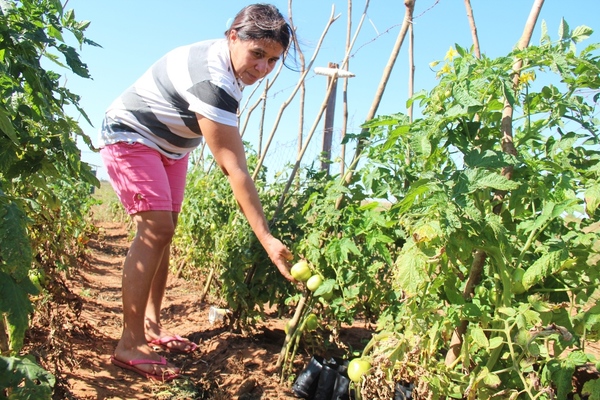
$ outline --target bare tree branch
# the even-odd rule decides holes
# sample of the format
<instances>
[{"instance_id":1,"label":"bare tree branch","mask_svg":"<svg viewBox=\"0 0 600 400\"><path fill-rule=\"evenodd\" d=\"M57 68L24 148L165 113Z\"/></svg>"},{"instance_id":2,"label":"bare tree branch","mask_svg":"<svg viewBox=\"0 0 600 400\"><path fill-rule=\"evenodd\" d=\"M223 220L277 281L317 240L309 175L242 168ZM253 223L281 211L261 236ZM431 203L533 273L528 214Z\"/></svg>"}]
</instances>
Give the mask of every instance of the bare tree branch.
<instances>
[{"instance_id":1,"label":"bare tree branch","mask_svg":"<svg viewBox=\"0 0 600 400\"><path fill-rule=\"evenodd\" d=\"M505 99L501 125L502 136L501 143L503 152L513 155L517 155L517 150L514 145L513 131L512 126L514 109L507 99ZM545 0L534 0L534 3L525 26L523 33L518 44L518 49L524 49L529 45L533 31ZM518 84L521 70L523 63L522 59L517 59L513 65L513 84L516 91ZM494 197L494 202L498 202L493 211L499 214L502 207L502 202L506 194L504 191L498 191ZM508 166L502 169L502 174L508 179L512 179L513 167Z\"/></svg>"},{"instance_id":2,"label":"bare tree branch","mask_svg":"<svg viewBox=\"0 0 600 400\"><path fill-rule=\"evenodd\" d=\"M300 152L302 148L303 138L305 106L306 90L305 82L306 81L302 80L300 90L299 110L298 133L298 152ZM305 70L305 59L304 54L301 49L299 45L297 36L295 34L293 38L294 42L294 45L298 55L300 63L300 71L302 74ZM288 10L289 18L292 29L296 30L293 20L292 0L289 0L288 5Z\"/></svg>"},{"instance_id":3,"label":"bare tree branch","mask_svg":"<svg viewBox=\"0 0 600 400\"><path fill-rule=\"evenodd\" d=\"M347 129L348 115L348 105L347 101L348 87L348 80L345 80L343 84L342 96L343 106L342 126L341 137L343 143L345 137ZM347 28L346 37L346 54L350 53L349 52L351 41L352 17L352 0L348 0L347 14L348 16ZM341 144L340 160L340 175L343 175L345 170L345 156L346 144ZM348 70L349 63L346 61L344 69Z\"/></svg>"},{"instance_id":4,"label":"bare tree branch","mask_svg":"<svg viewBox=\"0 0 600 400\"><path fill-rule=\"evenodd\" d=\"M385 68L371 107L367 115L365 120L370 120L374 118L377 110L380 103L396 60L403 42L406 36L414 10L416 0L405 0L406 11L401 30L400 31ZM359 142L356 147L352 161L343 179L347 185L351 181L353 174L353 170L358 163L364 147L364 143ZM336 203L336 208L340 207L343 199L340 195Z\"/></svg>"},{"instance_id":5,"label":"bare tree branch","mask_svg":"<svg viewBox=\"0 0 600 400\"><path fill-rule=\"evenodd\" d=\"M414 93L415 66L414 61L414 28L413 17L411 13L410 17L409 28L409 73L408 94L408 98L412 97ZM409 121L412 122L413 120L413 103L411 103L408 112Z\"/></svg>"},{"instance_id":6,"label":"bare tree branch","mask_svg":"<svg viewBox=\"0 0 600 400\"><path fill-rule=\"evenodd\" d=\"M304 144L298 156L287 183L283 191L274 214L276 216L283 206L286 196L300 166L301 161L316 130L327 105L332 92L336 85L337 77L329 78L328 88L323 102L321 106Z\"/></svg>"},{"instance_id":7,"label":"bare tree branch","mask_svg":"<svg viewBox=\"0 0 600 400\"><path fill-rule=\"evenodd\" d=\"M467 15L471 29L471 31L473 42L475 56L478 58L481 58L481 55L477 30L474 18L470 0L465 0L465 3Z\"/></svg>"}]
</instances>

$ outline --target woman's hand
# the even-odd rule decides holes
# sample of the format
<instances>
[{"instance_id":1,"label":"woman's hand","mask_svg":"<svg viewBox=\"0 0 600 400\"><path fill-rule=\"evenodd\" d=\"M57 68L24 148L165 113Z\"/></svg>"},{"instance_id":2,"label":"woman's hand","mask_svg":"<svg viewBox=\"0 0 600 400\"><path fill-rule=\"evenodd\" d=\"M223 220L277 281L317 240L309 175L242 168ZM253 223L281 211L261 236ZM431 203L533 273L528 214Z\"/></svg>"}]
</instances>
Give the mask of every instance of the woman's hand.
<instances>
[{"instance_id":1,"label":"woman's hand","mask_svg":"<svg viewBox=\"0 0 600 400\"><path fill-rule=\"evenodd\" d=\"M296 282L290 273L291 266L289 262L293 259L293 255L285 245L279 240L271 235L269 235L261 241L261 242L271 260L286 279L294 283Z\"/></svg>"}]
</instances>

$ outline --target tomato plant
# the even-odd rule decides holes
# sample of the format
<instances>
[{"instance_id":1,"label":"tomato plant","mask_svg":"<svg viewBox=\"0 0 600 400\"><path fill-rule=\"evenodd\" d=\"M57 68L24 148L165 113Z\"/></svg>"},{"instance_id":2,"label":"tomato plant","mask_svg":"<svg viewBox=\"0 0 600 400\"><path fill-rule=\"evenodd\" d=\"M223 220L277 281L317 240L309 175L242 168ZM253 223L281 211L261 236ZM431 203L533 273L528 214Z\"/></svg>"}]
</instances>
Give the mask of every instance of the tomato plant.
<instances>
[{"instance_id":1,"label":"tomato plant","mask_svg":"<svg viewBox=\"0 0 600 400\"><path fill-rule=\"evenodd\" d=\"M388 219L397 222L405 240L392 265L392 284L396 298L382 313L378 324L382 331L394 334L396 342L379 346L394 366L418 352L420 378L438 396L489 398L502 391L512 396L522 393L531 398L544 398L546 390L564 399L570 390L574 366L595 360L584 352L584 339L598 338L598 310L590 301L600 282L597 247L600 194L598 190L600 150L595 105L599 99L600 64L594 44L576 53L573 47L592 33L586 26L571 30L563 20L559 41L553 43L543 30L541 44L494 59L474 57L471 52L458 46L440 75L440 83L429 93L418 93L410 102L423 106L423 117L410 123L404 115L384 116L368 123L369 131L365 169L359 172L375 197L389 193L394 200L387 208ZM503 110L505 101L517 110L513 128L517 154L508 154L502 149ZM515 59L523 60L522 78L515 88L511 68ZM409 379L411 374L399 368L396 379ZM464 332L460 338L453 336L458 328ZM561 352L571 346L572 352Z\"/></svg>"},{"instance_id":2,"label":"tomato plant","mask_svg":"<svg viewBox=\"0 0 600 400\"><path fill-rule=\"evenodd\" d=\"M90 140L82 131L75 120L67 115L65 109L71 105L87 119L85 112L78 106L79 97L63 86L61 74L42 66L42 60L85 78L89 78L87 67L79 58L75 47L68 44L68 33L78 46L94 43L85 38L84 32L89 23L76 21L74 11L65 11L59 1L8 1L0 3L0 93L0 146L1 150L0 176L0 261L0 329L9 331L8 348L0 348L1 353L16 356L0 359L0 363L11 368L17 380L9 383L14 396L39 397L51 391L49 387L54 381L53 377L38 372L35 364L28 359L18 357L33 308L29 295L38 292L35 282L42 286L42 277L50 279L57 269L67 269L75 266L75 259L83 252L83 244L76 239L92 229L86 219L90 203L90 187L100 185L89 165L81 161L81 152L77 146L78 138L91 145ZM27 376L39 376L40 380L37 384Z\"/></svg>"}]
</instances>

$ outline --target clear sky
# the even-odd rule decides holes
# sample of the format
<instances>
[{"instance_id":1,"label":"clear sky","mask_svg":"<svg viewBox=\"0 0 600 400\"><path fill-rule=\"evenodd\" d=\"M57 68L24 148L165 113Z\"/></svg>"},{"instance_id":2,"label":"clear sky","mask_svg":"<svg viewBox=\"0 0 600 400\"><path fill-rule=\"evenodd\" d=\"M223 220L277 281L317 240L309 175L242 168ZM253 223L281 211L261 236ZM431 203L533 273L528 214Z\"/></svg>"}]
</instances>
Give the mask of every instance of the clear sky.
<instances>
[{"instance_id":1,"label":"clear sky","mask_svg":"<svg viewBox=\"0 0 600 400\"><path fill-rule=\"evenodd\" d=\"M69 0L65 8L74 10L77 19L92 21L85 36L103 47L85 46L79 50L83 62L87 64L93 79L82 79L62 72L71 91L81 96L80 104L93 122L93 128L80 118L81 127L96 143L97 131L107 106L157 59L175 47L202 40L222 37L228 22L249 1L227 0L220 2L201 0L102 0ZM357 132L368 112L383 70L400 29L405 12L403 0L371 0L363 25L351 54L349 70L357 76L350 79L348 88L349 132ZM448 49L456 43L467 48L473 44L463 0L416 0L414 29L415 33L415 90L429 90L436 85L435 72L428 67L430 62L443 59ZM296 0L292 4L293 19L306 59L310 59L335 5L334 15L340 15L329 30L314 66L326 66L330 62L340 63L344 57L348 16L348 1ZM504 55L512 49L521 35L534 0L471 0L482 52L491 57ZM531 43L539 44L541 20L546 21L551 38L556 41L559 23L563 17L572 29L585 24L596 31L585 44L600 42L600 0L546 0ZM408 72L407 41L405 41L379 111L379 115L406 111ZM294 100L287 108L270 151L278 156L277 169L286 161L294 163L298 126L298 103ZM274 118L282 103L288 99L300 75L294 71L284 70L267 97L268 111L264 126L266 136L271 132ZM307 105L304 133L312 126L326 90L326 78L310 72L307 77ZM333 141L339 140L342 117L341 81L338 91ZM98 167L98 178L106 178L99 156L82 146L84 160ZM352 12L352 36L365 9L365 1L354 0ZM250 120L244 139L257 146L259 125L256 118ZM284 15L288 15L288 1L272 0ZM314 140L317 153L322 138L316 134ZM251 96L253 87L245 89L245 97ZM248 104L255 104L256 93Z\"/></svg>"}]
</instances>

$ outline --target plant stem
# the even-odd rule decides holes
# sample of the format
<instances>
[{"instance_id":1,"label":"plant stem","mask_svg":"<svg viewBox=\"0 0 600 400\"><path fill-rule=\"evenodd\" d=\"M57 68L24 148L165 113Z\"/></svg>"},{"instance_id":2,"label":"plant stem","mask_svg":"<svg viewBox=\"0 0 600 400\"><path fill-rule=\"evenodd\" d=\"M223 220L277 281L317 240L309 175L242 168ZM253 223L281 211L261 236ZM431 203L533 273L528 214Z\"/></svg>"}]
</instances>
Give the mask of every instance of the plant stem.
<instances>
[{"instance_id":1,"label":"plant stem","mask_svg":"<svg viewBox=\"0 0 600 400\"><path fill-rule=\"evenodd\" d=\"M276 366L276 368L281 368L287 358L290 343L292 339L292 336L296 333L297 329L298 321L300 320L304 310L305 306L310 295L307 291L304 291L299 301L294 315L292 319L290 320L289 329L283 344ZM283 379L283 373L282 376Z\"/></svg>"},{"instance_id":2,"label":"plant stem","mask_svg":"<svg viewBox=\"0 0 600 400\"><path fill-rule=\"evenodd\" d=\"M532 230L527 240L527 241L523 247L515 265L515 268L518 268L521 264L524 256L540 233L544 231L549 225L552 220L548 220L544 225L544 226L537 230Z\"/></svg>"}]
</instances>

